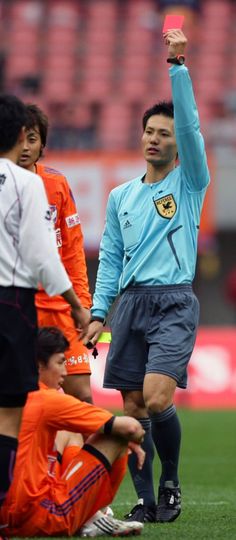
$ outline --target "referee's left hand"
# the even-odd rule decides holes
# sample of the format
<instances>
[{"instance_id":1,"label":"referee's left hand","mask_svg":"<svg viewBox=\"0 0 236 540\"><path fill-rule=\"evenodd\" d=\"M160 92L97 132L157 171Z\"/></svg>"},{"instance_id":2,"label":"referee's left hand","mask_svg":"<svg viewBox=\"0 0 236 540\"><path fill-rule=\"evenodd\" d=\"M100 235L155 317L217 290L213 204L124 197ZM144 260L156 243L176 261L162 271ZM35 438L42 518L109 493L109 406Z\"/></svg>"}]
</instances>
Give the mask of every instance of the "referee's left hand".
<instances>
[{"instance_id":1,"label":"referee's left hand","mask_svg":"<svg viewBox=\"0 0 236 540\"><path fill-rule=\"evenodd\" d=\"M168 49L168 57L175 57L178 55L184 55L186 46L187 44L187 39L185 35L181 29L174 29L172 30L168 30L164 35L165 44L167 45Z\"/></svg>"},{"instance_id":2,"label":"referee's left hand","mask_svg":"<svg viewBox=\"0 0 236 540\"><path fill-rule=\"evenodd\" d=\"M89 325L86 334L85 333L84 336L83 342L86 347L87 343L91 343L94 347L95 346L98 340L100 335L103 331L104 330L103 323L99 321L91 321Z\"/></svg>"}]
</instances>

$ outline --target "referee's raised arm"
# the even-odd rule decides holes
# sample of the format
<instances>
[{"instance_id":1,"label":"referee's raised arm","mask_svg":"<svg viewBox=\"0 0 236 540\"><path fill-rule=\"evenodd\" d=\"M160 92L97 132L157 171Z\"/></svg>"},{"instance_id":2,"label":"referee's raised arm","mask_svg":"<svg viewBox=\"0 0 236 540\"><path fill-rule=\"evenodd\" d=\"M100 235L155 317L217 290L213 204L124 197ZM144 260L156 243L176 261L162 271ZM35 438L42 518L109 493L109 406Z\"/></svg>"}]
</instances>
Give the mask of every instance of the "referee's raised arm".
<instances>
[{"instance_id":1,"label":"referee's raised arm","mask_svg":"<svg viewBox=\"0 0 236 540\"><path fill-rule=\"evenodd\" d=\"M208 186L209 180L209 174L204 142L200 129L199 117L191 80L188 69L185 65L185 53L187 40L181 29L169 30L164 36L165 41L168 48L167 58L170 68L169 72L171 80L172 90L172 96L174 108L174 122L179 161L181 165L181 169L186 181L187 186L190 191L200 191Z\"/></svg>"}]
</instances>

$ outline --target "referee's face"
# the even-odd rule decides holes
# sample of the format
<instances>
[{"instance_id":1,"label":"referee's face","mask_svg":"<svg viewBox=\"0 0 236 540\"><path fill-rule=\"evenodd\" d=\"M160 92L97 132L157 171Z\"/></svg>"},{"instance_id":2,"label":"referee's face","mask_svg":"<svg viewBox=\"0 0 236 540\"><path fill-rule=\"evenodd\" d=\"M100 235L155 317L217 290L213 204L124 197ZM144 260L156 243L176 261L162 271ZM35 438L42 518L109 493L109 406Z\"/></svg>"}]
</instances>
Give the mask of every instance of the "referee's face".
<instances>
[{"instance_id":1,"label":"referee's face","mask_svg":"<svg viewBox=\"0 0 236 540\"><path fill-rule=\"evenodd\" d=\"M174 128L174 119L165 116L161 114L159 115L154 115L149 118L142 137L142 146L143 154L147 162L152 164L156 168L171 165L175 162L177 154L177 149Z\"/></svg>"},{"instance_id":2,"label":"referee's face","mask_svg":"<svg viewBox=\"0 0 236 540\"><path fill-rule=\"evenodd\" d=\"M20 159L18 164L23 167L34 172L34 165L38 160L41 154L42 148L42 143L41 138L38 127L36 126L26 131L26 136L25 141Z\"/></svg>"}]
</instances>

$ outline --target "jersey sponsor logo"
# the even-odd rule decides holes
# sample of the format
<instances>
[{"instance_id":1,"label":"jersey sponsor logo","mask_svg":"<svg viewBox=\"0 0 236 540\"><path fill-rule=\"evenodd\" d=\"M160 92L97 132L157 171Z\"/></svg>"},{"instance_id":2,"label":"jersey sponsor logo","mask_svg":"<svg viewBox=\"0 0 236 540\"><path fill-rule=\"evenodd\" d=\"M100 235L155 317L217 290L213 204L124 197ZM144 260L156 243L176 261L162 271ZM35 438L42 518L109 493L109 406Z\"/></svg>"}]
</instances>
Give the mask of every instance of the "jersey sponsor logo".
<instances>
[{"instance_id":1,"label":"jersey sponsor logo","mask_svg":"<svg viewBox=\"0 0 236 540\"><path fill-rule=\"evenodd\" d=\"M79 224L80 224L80 219L78 213L76 213L67 217L66 218L66 223L68 228L71 228Z\"/></svg>"},{"instance_id":2,"label":"jersey sponsor logo","mask_svg":"<svg viewBox=\"0 0 236 540\"><path fill-rule=\"evenodd\" d=\"M62 242L61 229L59 228L58 227L55 231L56 236L56 240L57 246L58 248L62 247Z\"/></svg>"},{"instance_id":3,"label":"jersey sponsor logo","mask_svg":"<svg viewBox=\"0 0 236 540\"><path fill-rule=\"evenodd\" d=\"M6 175L4 174L0 174L0 192L1 190L1 189L4 184L6 180Z\"/></svg>"},{"instance_id":4,"label":"jersey sponsor logo","mask_svg":"<svg viewBox=\"0 0 236 540\"><path fill-rule=\"evenodd\" d=\"M89 363L89 356L85 353L83 353L83 354L76 357L77 356L72 356L69 358L65 360L65 365L70 366L72 366L84 363Z\"/></svg>"},{"instance_id":5,"label":"jersey sponsor logo","mask_svg":"<svg viewBox=\"0 0 236 540\"><path fill-rule=\"evenodd\" d=\"M51 219L54 224L56 223L57 219L57 209L56 205L49 205L49 207L51 215Z\"/></svg>"},{"instance_id":6,"label":"jersey sponsor logo","mask_svg":"<svg viewBox=\"0 0 236 540\"><path fill-rule=\"evenodd\" d=\"M160 216L167 219L171 219L175 214L177 209L177 206L174 198L172 194L169 194L159 199L154 200L154 202L156 209Z\"/></svg>"}]
</instances>

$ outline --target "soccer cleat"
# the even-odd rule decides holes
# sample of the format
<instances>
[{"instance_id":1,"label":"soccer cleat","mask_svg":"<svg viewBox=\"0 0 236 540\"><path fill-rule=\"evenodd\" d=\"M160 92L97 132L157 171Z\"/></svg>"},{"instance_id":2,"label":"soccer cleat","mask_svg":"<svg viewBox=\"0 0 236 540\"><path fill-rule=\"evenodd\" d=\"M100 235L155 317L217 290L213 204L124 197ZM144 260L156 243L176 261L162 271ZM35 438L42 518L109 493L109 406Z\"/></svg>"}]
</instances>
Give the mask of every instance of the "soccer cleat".
<instances>
[{"instance_id":1,"label":"soccer cleat","mask_svg":"<svg viewBox=\"0 0 236 540\"><path fill-rule=\"evenodd\" d=\"M98 517L94 517L94 519L92 522L91 520L80 529L79 534L80 537L88 537L111 536L116 537L120 536L124 536L139 535L142 531L143 527L143 523L133 521L129 522L122 521L110 516L105 516L104 514Z\"/></svg>"},{"instance_id":2,"label":"soccer cleat","mask_svg":"<svg viewBox=\"0 0 236 540\"><path fill-rule=\"evenodd\" d=\"M172 481L166 481L164 487L159 487L158 497L158 501L156 513L156 522L171 522L175 520L179 515L181 511L181 491L179 486L175 487Z\"/></svg>"},{"instance_id":3,"label":"soccer cleat","mask_svg":"<svg viewBox=\"0 0 236 540\"><path fill-rule=\"evenodd\" d=\"M143 504L143 499L139 499L138 502L129 513L124 516L125 517L125 521L129 522L135 520L133 521L137 521L141 523L147 523L147 522L151 523L156 521L156 506L148 506Z\"/></svg>"}]
</instances>

